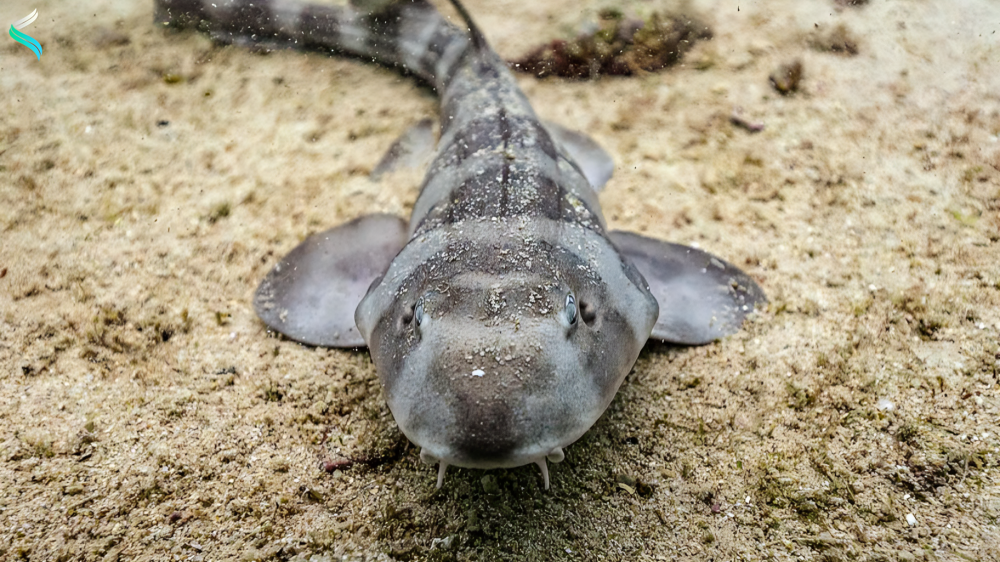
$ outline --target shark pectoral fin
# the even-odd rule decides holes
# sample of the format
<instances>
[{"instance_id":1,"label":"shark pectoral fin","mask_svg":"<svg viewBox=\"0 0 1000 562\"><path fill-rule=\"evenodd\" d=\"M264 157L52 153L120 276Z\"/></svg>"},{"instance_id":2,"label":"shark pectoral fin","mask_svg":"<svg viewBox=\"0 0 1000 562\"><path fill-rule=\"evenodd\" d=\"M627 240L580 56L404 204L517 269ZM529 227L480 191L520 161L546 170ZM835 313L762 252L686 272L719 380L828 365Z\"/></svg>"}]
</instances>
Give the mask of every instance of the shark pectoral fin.
<instances>
[{"instance_id":1,"label":"shark pectoral fin","mask_svg":"<svg viewBox=\"0 0 1000 562\"><path fill-rule=\"evenodd\" d=\"M369 175L373 181L378 181L384 174L405 168L415 169L424 167L431 161L436 145L436 137L434 129L434 120L425 117L404 131L393 143Z\"/></svg>"},{"instance_id":2,"label":"shark pectoral fin","mask_svg":"<svg viewBox=\"0 0 1000 562\"><path fill-rule=\"evenodd\" d=\"M297 341L311 345L350 348L364 347L366 343L355 325L354 316L355 310L373 281L387 270L390 263L407 241L407 223L396 216L377 214L364 216L342 225L311 236L297 246L272 269L261 283L254 296L254 309L267 326Z\"/></svg>"},{"instance_id":3,"label":"shark pectoral fin","mask_svg":"<svg viewBox=\"0 0 1000 562\"><path fill-rule=\"evenodd\" d=\"M704 344L739 331L746 316L767 302L762 289L746 274L728 262L696 248L661 241L622 231L610 232L610 237L622 254L629 258L646 280L659 305L659 314L650 338L669 342L690 345Z\"/></svg>"},{"instance_id":4,"label":"shark pectoral fin","mask_svg":"<svg viewBox=\"0 0 1000 562\"><path fill-rule=\"evenodd\" d=\"M543 126L556 143L562 146L568 154L576 163L594 190L599 192L611 177L614 170L614 163L610 155L595 141L584 133L570 129L549 121L543 121Z\"/></svg>"}]
</instances>

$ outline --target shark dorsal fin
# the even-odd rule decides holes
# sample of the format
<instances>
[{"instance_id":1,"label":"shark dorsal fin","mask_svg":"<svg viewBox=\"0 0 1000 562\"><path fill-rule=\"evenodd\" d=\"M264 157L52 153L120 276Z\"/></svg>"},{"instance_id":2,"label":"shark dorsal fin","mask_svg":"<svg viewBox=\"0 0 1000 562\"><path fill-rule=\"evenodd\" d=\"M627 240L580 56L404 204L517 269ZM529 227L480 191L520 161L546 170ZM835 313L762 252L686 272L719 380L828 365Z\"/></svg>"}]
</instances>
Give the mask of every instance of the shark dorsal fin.
<instances>
[{"instance_id":1,"label":"shark dorsal fin","mask_svg":"<svg viewBox=\"0 0 1000 562\"><path fill-rule=\"evenodd\" d=\"M470 14L464 6L459 0L449 0L464 21L469 31L472 42L478 52L482 52L488 49L488 44L483 34L473 20Z\"/></svg>"}]
</instances>

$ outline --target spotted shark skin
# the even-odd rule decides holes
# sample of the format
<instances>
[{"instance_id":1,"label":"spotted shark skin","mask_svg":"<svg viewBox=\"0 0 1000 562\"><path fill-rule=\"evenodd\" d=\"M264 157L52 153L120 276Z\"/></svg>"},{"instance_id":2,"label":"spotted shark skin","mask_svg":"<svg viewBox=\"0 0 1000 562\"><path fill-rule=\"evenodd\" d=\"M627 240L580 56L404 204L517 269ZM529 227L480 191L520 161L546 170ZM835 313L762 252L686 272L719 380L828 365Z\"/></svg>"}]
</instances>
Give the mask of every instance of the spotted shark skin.
<instances>
[{"instance_id":1,"label":"spotted shark skin","mask_svg":"<svg viewBox=\"0 0 1000 562\"><path fill-rule=\"evenodd\" d=\"M739 329L744 317L766 300L754 281L729 264L700 250L607 230L596 192L568 144L548 132L506 67L460 4L453 2L467 24L461 28L449 23L427 0L358 2L347 6L317 6L289 0L156 0L156 22L175 27L200 29L221 42L268 48L297 48L351 55L401 69L428 83L441 97L441 135L408 224L393 216L369 215L309 238L279 262L258 288L254 307L268 326L304 343L342 347L369 346L388 405L403 434L421 448L421 459L439 465L439 488L448 465L485 469L538 464L549 487L546 459L559 462L564 448L579 439L605 411L649 337L689 344L706 343Z\"/></svg>"}]
</instances>

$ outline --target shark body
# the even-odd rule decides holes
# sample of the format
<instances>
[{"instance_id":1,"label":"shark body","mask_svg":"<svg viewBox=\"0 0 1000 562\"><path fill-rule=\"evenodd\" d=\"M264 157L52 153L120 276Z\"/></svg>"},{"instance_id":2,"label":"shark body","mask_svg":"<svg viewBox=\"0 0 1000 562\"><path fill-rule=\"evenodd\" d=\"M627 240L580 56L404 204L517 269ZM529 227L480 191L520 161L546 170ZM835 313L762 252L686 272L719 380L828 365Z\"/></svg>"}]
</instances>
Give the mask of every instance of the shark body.
<instances>
[{"instance_id":1,"label":"shark body","mask_svg":"<svg viewBox=\"0 0 1000 562\"><path fill-rule=\"evenodd\" d=\"M539 464L548 488L547 460L562 461L564 448L581 437L605 411L648 338L687 344L706 343L738 330L745 316L766 299L758 286L737 268L700 250L607 229L596 194L609 172L588 140L540 121L504 63L456 1L469 30L450 25L427 0L358 2L346 7L308 5L288 0L157 0L157 22L204 29L223 42L336 51L399 67L426 81L441 97L441 136L409 221L386 215L369 215L310 237L281 260L262 282L255 296L255 309L267 326L307 344L340 347L369 346L391 412L404 435L421 449L421 459L439 465L438 487L448 466L492 468Z\"/></svg>"}]
</instances>

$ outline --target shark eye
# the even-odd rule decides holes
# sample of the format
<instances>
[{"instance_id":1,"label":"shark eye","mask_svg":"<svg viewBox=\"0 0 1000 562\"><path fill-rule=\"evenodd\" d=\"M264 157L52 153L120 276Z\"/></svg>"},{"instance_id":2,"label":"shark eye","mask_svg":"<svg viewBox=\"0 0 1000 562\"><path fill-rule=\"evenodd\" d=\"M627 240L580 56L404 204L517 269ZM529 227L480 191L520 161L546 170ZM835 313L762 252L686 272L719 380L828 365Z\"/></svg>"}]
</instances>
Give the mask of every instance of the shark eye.
<instances>
[{"instance_id":1,"label":"shark eye","mask_svg":"<svg viewBox=\"0 0 1000 562\"><path fill-rule=\"evenodd\" d=\"M415 321L417 326L419 326L423 323L424 319L424 309L423 300L419 299L414 309L413 313L413 317Z\"/></svg>"},{"instance_id":2,"label":"shark eye","mask_svg":"<svg viewBox=\"0 0 1000 562\"><path fill-rule=\"evenodd\" d=\"M576 300L573 294L568 294L566 298L565 306L563 311L563 315L567 321L569 325L575 325L577 318L577 311Z\"/></svg>"}]
</instances>

